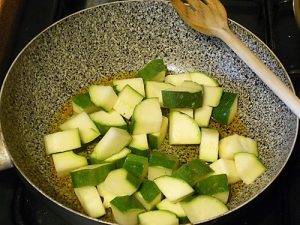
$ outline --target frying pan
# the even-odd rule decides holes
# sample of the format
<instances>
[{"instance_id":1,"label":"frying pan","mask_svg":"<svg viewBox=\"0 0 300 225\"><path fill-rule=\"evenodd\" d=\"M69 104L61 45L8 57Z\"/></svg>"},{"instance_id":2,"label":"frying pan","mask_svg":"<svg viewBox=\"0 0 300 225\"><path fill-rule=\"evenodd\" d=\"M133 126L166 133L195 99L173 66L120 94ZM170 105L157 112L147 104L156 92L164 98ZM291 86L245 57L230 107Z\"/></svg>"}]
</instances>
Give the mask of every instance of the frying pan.
<instances>
[{"instance_id":1,"label":"frying pan","mask_svg":"<svg viewBox=\"0 0 300 225\"><path fill-rule=\"evenodd\" d=\"M68 108L64 107L73 95L93 83L102 82L109 83L109 80L123 77L131 71L136 71L148 61L157 57L163 58L172 73L197 70L209 73L220 82L225 89L239 93L238 116L230 126L219 126L212 121L211 125L219 129L222 136L236 133L254 138L258 141L261 159L268 169L254 184L248 185L236 183L232 188L228 214L246 204L266 189L283 169L293 149L298 129L298 119L291 112L227 46L217 39L202 35L187 27L179 18L169 3L164 1L128 1L107 4L78 12L56 23L41 33L28 44L17 57L8 72L1 90L0 115L2 143L1 147L2 167L8 166L5 154L9 155L15 167L29 184L62 212L79 219L81 224L109 224L113 221L110 214L99 220L85 216L71 187L69 177L59 179L55 174L51 157L46 156L43 141L43 136L55 130ZM282 64L266 45L253 34L234 21L230 21L230 27L249 48L286 84L293 90L291 82ZM182 162L197 156L197 146L169 146L167 139L161 150L178 155Z\"/></svg>"}]
</instances>

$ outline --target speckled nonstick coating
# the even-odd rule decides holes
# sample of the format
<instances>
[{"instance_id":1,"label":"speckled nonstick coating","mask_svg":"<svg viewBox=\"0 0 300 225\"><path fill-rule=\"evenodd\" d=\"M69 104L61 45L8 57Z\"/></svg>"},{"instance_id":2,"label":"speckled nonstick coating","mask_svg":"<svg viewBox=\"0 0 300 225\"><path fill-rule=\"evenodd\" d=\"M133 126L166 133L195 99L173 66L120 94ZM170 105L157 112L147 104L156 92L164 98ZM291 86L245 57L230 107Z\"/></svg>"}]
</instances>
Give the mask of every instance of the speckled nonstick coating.
<instances>
[{"instance_id":1,"label":"speckled nonstick coating","mask_svg":"<svg viewBox=\"0 0 300 225\"><path fill-rule=\"evenodd\" d=\"M233 186L229 206L231 210L236 209L263 191L275 178L285 165L293 148L298 129L298 120L290 111L224 43L217 39L202 35L188 28L179 18L169 3L158 1L131 1L104 5L77 13L55 24L34 39L18 57L10 69L2 90L1 103L1 124L4 137L13 161L22 174L36 189L63 206L82 212L70 184L69 179L59 179L55 174L50 157L46 157L43 142L43 136L51 131L53 126L58 121L57 113L70 98L81 89L101 79L109 80L121 72L136 71L149 60L158 57L163 58L172 72L201 70L212 74L226 90L239 92L238 116L230 127L220 127L222 136L235 132L255 138L258 142L261 159L269 170L252 185L237 184ZM267 65L279 78L292 88L291 83L285 70L273 53L256 37L238 24L230 22L231 28ZM176 153L182 161L197 156L197 146L170 147L166 142L162 149ZM112 221L108 216L102 220Z\"/></svg>"}]
</instances>

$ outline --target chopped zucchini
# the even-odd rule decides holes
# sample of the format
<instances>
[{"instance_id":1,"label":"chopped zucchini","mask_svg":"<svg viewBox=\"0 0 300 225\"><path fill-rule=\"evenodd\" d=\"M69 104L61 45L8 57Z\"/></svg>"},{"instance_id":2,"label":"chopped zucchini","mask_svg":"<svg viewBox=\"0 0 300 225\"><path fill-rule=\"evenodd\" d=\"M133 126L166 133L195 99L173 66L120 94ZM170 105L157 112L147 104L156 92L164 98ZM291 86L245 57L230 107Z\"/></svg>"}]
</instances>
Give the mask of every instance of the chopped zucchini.
<instances>
[{"instance_id":1,"label":"chopped zucchini","mask_svg":"<svg viewBox=\"0 0 300 225\"><path fill-rule=\"evenodd\" d=\"M172 213L168 211L162 210L155 210L153 211L145 212L138 215L139 224L142 225L159 225L157 224L166 225L179 225L179 221L175 214Z\"/></svg>"},{"instance_id":2,"label":"chopped zucchini","mask_svg":"<svg viewBox=\"0 0 300 225\"><path fill-rule=\"evenodd\" d=\"M189 199L180 203L192 224L197 224L223 214L227 212L228 210L227 206L224 203L214 197L203 195L197 197Z\"/></svg>"},{"instance_id":3,"label":"chopped zucchini","mask_svg":"<svg viewBox=\"0 0 300 225\"><path fill-rule=\"evenodd\" d=\"M128 147L132 152L134 154L143 156L148 157L149 153L149 148L148 144L147 135L145 134L141 134L137 135L132 135L132 140L129 145Z\"/></svg>"},{"instance_id":4,"label":"chopped zucchini","mask_svg":"<svg viewBox=\"0 0 300 225\"><path fill-rule=\"evenodd\" d=\"M110 163L105 163L101 164L98 164L85 166L75 170L71 171L71 175L72 185L75 188L77 188L85 186L95 186L103 182L108 174L113 168L113 165Z\"/></svg>"},{"instance_id":5,"label":"chopped zucchini","mask_svg":"<svg viewBox=\"0 0 300 225\"><path fill-rule=\"evenodd\" d=\"M230 124L233 120L237 112L238 95L236 93L226 92L224 91L221 98L219 105L213 109L212 116L214 120L221 124L226 125Z\"/></svg>"},{"instance_id":6,"label":"chopped zucchini","mask_svg":"<svg viewBox=\"0 0 300 225\"><path fill-rule=\"evenodd\" d=\"M184 81L191 81L191 77L189 73L181 73L183 74L169 75L165 77L165 82L173 85L177 86L181 85Z\"/></svg>"},{"instance_id":7,"label":"chopped zucchini","mask_svg":"<svg viewBox=\"0 0 300 225\"><path fill-rule=\"evenodd\" d=\"M76 129L72 129L54 133L46 135L44 138L45 146L47 155L54 154L52 153L57 153L71 150L76 149L81 147L79 132L78 128L74 128Z\"/></svg>"},{"instance_id":8,"label":"chopped zucchini","mask_svg":"<svg viewBox=\"0 0 300 225\"><path fill-rule=\"evenodd\" d=\"M212 196L218 199L224 203L225 204L227 203L229 196L229 188L228 184L227 175L223 174L218 174L220 175L213 175L206 178L198 182L195 186L195 191L200 195L207 195Z\"/></svg>"},{"instance_id":9,"label":"chopped zucchini","mask_svg":"<svg viewBox=\"0 0 300 225\"><path fill-rule=\"evenodd\" d=\"M176 112L170 112L169 117L169 144L173 145L180 144L200 144L201 140L201 133L199 128L195 120L192 119L192 118L185 114L178 112L174 111Z\"/></svg>"},{"instance_id":10,"label":"chopped zucchini","mask_svg":"<svg viewBox=\"0 0 300 225\"><path fill-rule=\"evenodd\" d=\"M206 127L210 124L209 123L213 108L212 107L203 105L203 106L195 110L194 117L195 121L197 122L198 126L202 127Z\"/></svg>"},{"instance_id":11,"label":"chopped zucchini","mask_svg":"<svg viewBox=\"0 0 300 225\"><path fill-rule=\"evenodd\" d=\"M90 117L96 125L102 135L106 134L107 131L112 127L116 127L122 129L127 130L127 124L123 118L120 114L113 110L109 112L101 111L100 111L90 114Z\"/></svg>"},{"instance_id":12,"label":"chopped zucchini","mask_svg":"<svg viewBox=\"0 0 300 225\"><path fill-rule=\"evenodd\" d=\"M114 80L113 81L113 85L115 89L118 93L122 92L123 89L128 85L137 92L144 97L145 96L144 83L142 78L128 78L130 79Z\"/></svg>"},{"instance_id":13,"label":"chopped zucchini","mask_svg":"<svg viewBox=\"0 0 300 225\"><path fill-rule=\"evenodd\" d=\"M164 81L167 68L165 64L164 63L163 59L154 59L147 63L142 69L138 71L138 76L142 77L145 81Z\"/></svg>"},{"instance_id":14,"label":"chopped zucchini","mask_svg":"<svg viewBox=\"0 0 300 225\"><path fill-rule=\"evenodd\" d=\"M83 112L81 113L76 115L72 117L62 124L60 125L60 129L64 131L65 130L67 130L77 128L79 129L79 132L82 143L88 143L92 141L100 135L100 133L97 127L90 118L87 113Z\"/></svg>"},{"instance_id":15,"label":"chopped zucchini","mask_svg":"<svg viewBox=\"0 0 300 225\"><path fill-rule=\"evenodd\" d=\"M103 216L105 213L105 209L103 205L100 197L97 191L96 187L92 186L85 186L87 187L74 188L74 191L85 212L91 217L96 218Z\"/></svg>"},{"instance_id":16,"label":"chopped zucchini","mask_svg":"<svg viewBox=\"0 0 300 225\"><path fill-rule=\"evenodd\" d=\"M168 89L162 90L162 92L163 106L167 108L190 108L194 109L198 108L202 106L203 90L203 86L200 85L196 83L189 81L185 81L179 86L175 86Z\"/></svg>"},{"instance_id":17,"label":"chopped zucchini","mask_svg":"<svg viewBox=\"0 0 300 225\"><path fill-rule=\"evenodd\" d=\"M148 158L142 156L131 154L129 154L126 158L124 163L123 166L126 170L135 176L142 179L147 175L148 167Z\"/></svg>"},{"instance_id":18,"label":"chopped zucchini","mask_svg":"<svg viewBox=\"0 0 300 225\"><path fill-rule=\"evenodd\" d=\"M216 87L219 86L219 83L214 79L208 75L204 73L200 72L193 72L189 74L191 75L190 76L192 81L205 86L212 86Z\"/></svg>"},{"instance_id":19,"label":"chopped zucchini","mask_svg":"<svg viewBox=\"0 0 300 225\"><path fill-rule=\"evenodd\" d=\"M167 175L172 175L173 170L171 169L160 166L149 166L148 171L148 180L151 180L152 181L159 177Z\"/></svg>"},{"instance_id":20,"label":"chopped zucchini","mask_svg":"<svg viewBox=\"0 0 300 225\"><path fill-rule=\"evenodd\" d=\"M178 164L178 160L175 156L166 154L166 153L161 152L157 151L153 151L151 155L150 156L149 161L148 176L148 180L153 180L159 177L166 175L171 175L173 171L177 168Z\"/></svg>"},{"instance_id":21,"label":"chopped zucchini","mask_svg":"<svg viewBox=\"0 0 300 225\"><path fill-rule=\"evenodd\" d=\"M99 108L95 106L93 102L90 99L89 93L82 93L84 94L79 94L73 97L72 99L72 103L73 111L76 113L86 112L87 113L91 113L96 111L100 109Z\"/></svg>"},{"instance_id":22,"label":"chopped zucchini","mask_svg":"<svg viewBox=\"0 0 300 225\"><path fill-rule=\"evenodd\" d=\"M218 159L218 155L219 137L219 133L217 130L213 129L206 128L202 128L201 131L202 136L201 137L201 141L199 153L199 159L203 160L207 162L213 162L217 160Z\"/></svg>"},{"instance_id":23,"label":"chopped zucchini","mask_svg":"<svg viewBox=\"0 0 300 225\"><path fill-rule=\"evenodd\" d=\"M152 133L159 132L161 127L162 121L162 114L159 103L157 98L152 98L150 99L146 99L140 103L135 107L130 126L131 126L132 133L133 135L140 134L147 134Z\"/></svg>"},{"instance_id":24,"label":"chopped zucchini","mask_svg":"<svg viewBox=\"0 0 300 225\"><path fill-rule=\"evenodd\" d=\"M250 138L249 138L235 134L226 137L220 140L219 147L219 154L220 158L231 159L233 159L235 153L243 152L247 152L252 153L258 156L257 143L256 141Z\"/></svg>"},{"instance_id":25,"label":"chopped zucchini","mask_svg":"<svg viewBox=\"0 0 300 225\"><path fill-rule=\"evenodd\" d=\"M145 82L146 96L148 98L158 98L159 100L160 106L163 107L163 104L162 95L161 91L173 87L173 85L167 83L152 81L147 81Z\"/></svg>"},{"instance_id":26,"label":"chopped zucchini","mask_svg":"<svg viewBox=\"0 0 300 225\"><path fill-rule=\"evenodd\" d=\"M136 106L137 105L143 100L143 96L140 94L130 86L128 85L126 85L119 94L118 98L114 106L113 105L113 109L127 119L130 119Z\"/></svg>"},{"instance_id":27,"label":"chopped zucchini","mask_svg":"<svg viewBox=\"0 0 300 225\"><path fill-rule=\"evenodd\" d=\"M170 112L176 111L179 112L183 113L191 117L192 118L195 116L193 115L194 113L193 109L189 108L173 108L169 110L171 111Z\"/></svg>"},{"instance_id":28,"label":"chopped zucchini","mask_svg":"<svg viewBox=\"0 0 300 225\"><path fill-rule=\"evenodd\" d=\"M179 222L182 224L190 223L180 203L173 203L166 199L165 199L158 203L156 207L160 210L165 210L173 213L179 218Z\"/></svg>"},{"instance_id":29,"label":"chopped zucchini","mask_svg":"<svg viewBox=\"0 0 300 225\"><path fill-rule=\"evenodd\" d=\"M104 160L115 154L119 152L126 146L130 143L131 139L132 139L128 132L122 129L112 127L99 142L95 147L93 151L90 156L91 159L98 160Z\"/></svg>"},{"instance_id":30,"label":"chopped zucchini","mask_svg":"<svg viewBox=\"0 0 300 225\"><path fill-rule=\"evenodd\" d=\"M124 162L126 157L127 157L127 155L131 153L131 150L127 148L125 148L123 149L119 152L115 154L104 160L104 162L108 162L112 163L115 167L115 168L119 168L123 167Z\"/></svg>"},{"instance_id":31,"label":"chopped zucchini","mask_svg":"<svg viewBox=\"0 0 300 225\"><path fill-rule=\"evenodd\" d=\"M138 223L138 215L141 213L145 211L143 207L134 197L130 196L120 196L122 197L117 197L112 200L111 202L111 206L115 221L120 225L137 225Z\"/></svg>"},{"instance_id":32,"label":"chopped zucchini","mask_svg":"<svg viewBox=\"0 0 300 225\"><path fill-rule=\"evenodd\" d=\"M215 107L219 105L223 90L223 88L222 87L218 87L204 86L203 104L204 105Z\"/></svg>"},{"instance_id":33,"label":"chopped zucchini","mask_svg":"<svg viewBox=\"0 0 300 225\"><path fill-rule=\"evenodd\" d=\"M61 177L68 175L70 172L74 170L87 165L87 159L83 156L78 155L76 154L72 151L68 151L68 152L57 153L52 155L54 166L58 176Z\"/></svg>"},{"instance_id":34,"label":"chopped zucchini","mask_svg":"<svg viewBox=\"0 0 300 225\"><path fill-rule=\"evenodd\" d=\"M163 152L157 151L153 151L151 155L150 154L149 162L149 166L159 166L171 169L171 170L175 170L177 168L178 164L178 158L175 156L167 154Z\"/></svg>"},{"instance_id":35,"label":"chopped zucchini","mask_svg":"<svg viewBox=\"0 0 300 225\"><path fill-rule=\"evenodd\" d=\"M236 167L237 173L242 180L245 184L250 184L252 183L260 176L266 171L266 169L262 162L253 154L245 152L239 152L241 153L236 153L234 156L235 165Z\"/></svg>"},{"instance_id":36,"label":"chopped zucchini","mask_svg":"<svg viewBox=\"0 0 300 225\"><path fill-rule=\"evenodd\" d=\"M160 191L154 182L149 180L145 180L142 184L140 188L139 192L135 193L135 196L138 201L144 206L147 211L149 211L153 209L161 200L162 199L162 195Z\"/></svg>"},{"instance_id":37,"label":"chopped zucchini","mask_svg":"<svg viewBox=\"0 0 300 225\"><path fill-rule=\"evenodd\" d=\"M113 199L118 196L116 196L108 191L105 187L104 182L102 183L97 185L97 189L99 194L103 199L103 206L106 208L111 208L111 204L110 203L112 199L113 201Z\"/></svg>"},{"instance_id":38,"label":"chopped zucchini","mask_svg":"<svg viewBox=\"0 0 300 225\"><path fill-rule=\"evenodd\" d=\"M117 96L112 87L110 86L95 85L91 85L89 88L89 93L91 101L97 106L102 108L107 111L110 111L113 107L115 104L117 100Z\"/></svg>"},{"instance_id":39,"label":"chopped zucchini","mask_svg":"<svg viewBox=\"0 0 300 225\"><path fill-rule=\"evenodd\" d=\"M215 174L226 174L228 179L228 183L231 184L235 183L241 180L237 172L235 163L233 160L223 159L219 159L211 164L210 163L210 167L214 170Z\"/></svg>"},{"instance_id":40,"label":"chopped zucchini","mask_svg":"<svg viewBox=\"0 0 300 225\"><path fill-rule=\"evenodd\" d=\"M209 174L212 173L212 169L203 161L198 159L194 159L189 162L185 164L184 164L177 170L173 173L173 176L178 177L186 181L189 185L194 186L197 182L205 177Z\"/></svg>"},{"instance_id":41,"label":"chopped zucchini","mask_svg":"<svg viewBox=\"0 0 300 225\"><path fill-rule=\"evenodd\" d=\"M172 202L178 202L187 197L193 194L194 191L192 187L185 181L179 178L170 176L163 176L156 178L154 181L157 186L166 198Z\"/></svg>"},{"instance_id":42,"label":"chopped zucchini","mask_svg":"<svg viewBox=\"0 0 300 225\"><path fill-rule=\"evenodd\" d=\"M162 122L161 126L160 131L156 133L152 133L148 134L148 139L149 145L151 149L158 149L160 147L164 140L167 132L168 126L168 118L163 116L162 117Z\"/></svg>"},{"instance_id":43,"label":"chopped zucchini","mask_svg":"<svg viewBox=\"0 0 300 225\"><path fill-rule=\"evenodd\" d=\"M258 153L257 142L253 139L243 136L239 135L239 139L240 143L242 146L244 152L252 153L253 154L258 157Z\"/></svg>"},{"instance_id":44,"label":"chopped zucchini","mask_svg":"<svg viewBox=\"0 0 300 225\"><path fill-rule=\"evenodd\" d=\"M137 191L138 188L141 183L141 180L123 168L119 168L121 169L114 170L109 173L104 182L104 184L105 188L115 195L118 196L132 195L133 193Z\"/></svg>"}]
</instances>

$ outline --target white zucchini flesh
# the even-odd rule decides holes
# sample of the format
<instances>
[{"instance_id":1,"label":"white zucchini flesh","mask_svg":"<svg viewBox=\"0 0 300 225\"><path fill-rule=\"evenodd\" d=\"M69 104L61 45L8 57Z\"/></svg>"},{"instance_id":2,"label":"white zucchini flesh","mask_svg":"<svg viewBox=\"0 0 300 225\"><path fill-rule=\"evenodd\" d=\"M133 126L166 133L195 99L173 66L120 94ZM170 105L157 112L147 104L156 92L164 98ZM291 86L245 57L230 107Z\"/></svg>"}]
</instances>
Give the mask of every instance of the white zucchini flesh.
<instances>
[{"instance_id":1,"label":"white zucchini flesh","mask_svg":"<svg viewBox=\"0 0 300 225\"><path fill-rule=\"evenodd\" d=\"M181 179L169 176L161 176L163 177L156 178L154 181L160 190L166 197L166 198L172 202L177 202L190 195L193 194L194 190L193 189L188 183Z\"/></svg>"},{"instance_id":2,"label":"white zucchini flesh","mask_svg":"<svg viewBox=\"0 0 300 225\"><path fill-rule=\"evenodd\" d=\"M159 100L160 106L163 107L162 93L161 91L166 89L171 88L174 86L172 85L167 83L152 81L146 81L145 85L146 91L146 97L149 98L158 98Z\"/></svg>"},{"instance_id":3,"label":"white zucchini flesh","mask_svg":"<svg viewBox=\"0 0 300 225\"><path fill-rule=\"evenodd\" d=\"M103 206L106 208L110 208L111 206L110 201L114 199L116 196L117 198L117 196L108 191L105 187L104 182L100 183L102 184L97 185L97 189L99 194L103 199Z\"/></svg>"},{"instance_id":4,"label":"white zucchini flesh","mask_svg":"<svg viewBox=\"0 0 300 225\"><path fill-rule=\"evenodd\" d=\"M258 157L257 143L256 141L250 138L249 138L235 134L226 137L220 140L219 147L219 154L220 158L230 159L234 159L234 154L241 152L246 152L254 154Z\"/></svg>"},{"instance_id":5,"label":"white zucchini flesh","mask_svg":"<svg viewBox=\"0 0 300 225\"><path fill-rule=\"evenodd\" d=\"M212 86L216 87L219 86L218 82L214 79L207 75L201 72L194 72L190 73L190 76L192 81L205 86Z\"/></svg>"},{"instance_id":6,"label":"white zucchini flesh","mask_svg":"<svg viewBox=\"0 0 300 225\"><path fill-rule=\"evenodd\" d=\"M117 100L117 96L112 87L110 86L95 85L91 85L89 88L89 93L91 101L97 106L102 108L107 111L110 111L113 107Z\"/></svg>"},{"instance_id":7,"label":"white zucchini flesh","mask_svg":"<svg viewBox=\"0 0 300 225\"><path fill-rule=\"evenodd\" d=\"M142 204L147 211L149 211L153 209L161 200L163 195L159 194L150 202L148 202L145 200L140 192L136 192L134 195L137 200Z\"/></svg>"},{"instance_id":8,"label":"white zucchini flesh","mask_svg":"<svg viewBox=\"0 0 300 225\"><path fill-rule=\"evenodd\" d=\"M172 169L167 168L159 166L149 166L148 169L148 180L151 180L152 181L159 177L167 175L171 175L172 173Z\"/></svg>"},{"instance_id":9,"label":"white zucchini flesh","mask_svg":"<svg viewBox=\"0 0 300 225\"><path fill-rule=\"evenodd\" d=\"M119 169L111 171L106 178L104 182L104 186L106 190L109 190L113 195L118 196L132 195L138 188L139 187L135 184L131 183L130 179L129 181L128 178L128 173L125 169L121 168L123 169Z\"/></svg>"},{"instance_id":10,"label":"white zucchini flesh","mask_svg":"<svg viewBox=\"0 0 300 225\"><path fill-rule=\"evenodd\" d=\"M222 97L223 88L221 87L216 87L204 86L203 104L204 105L215 107L220 103L221 95Z\"/></svg>"},{"instance_id":11,"label":"white zucchini flesh","mask_svg":"<svg viewBox=\"0 0 300 225\"><path fill-rule=\"evenodd\" d=\"M182 144L200 144L201 140L201 133L199 128L196 122L192 118L185 114L178 112L174 111L176 112L170 112L169 119L169 142L171 145Z\"/></svg>"},{"instance_id":12,"label":"white zucchini flesh","mask_svg":"<svg viewBox=\"0 0 300 225\"><path fill-rule=\"evenodd\" d=\"M214 197L218 199L224 203L225 204L227 203L229 198L230 193L229 191L227 192L217 193L212 195L212 197Z\"/></svg>"},{"instance_id":13,"label":"white zucchini flesh","mask_svg":"<svg viewBox=\"0 0 300 225\"><path fill-rule=\"evenodd\" d=\"M76 154L72 151L66 151L68 152L57 153L52 155L54 166L58 176L61 177L68 175L70 172L81 167L87 166L88 164L87 159L83 156L81 156Z\"/></svg>"},{"instance_id":14,"label":"white zucchini flesh","mask_svg":"<svg viewBox=\"0 0 300 225\"><path fill-rule=\"evenodd\" d=\"M133 123L132 133L133 135L140 134L146 134L159 132L161 127L162 121L162 114L160 106L157 98L150 98L152 99L147 99L143 101L135 107L133 115L133 119L132 123Z\"/></svg>"},{"instance_id":15,"label":"white zucchini flesh","mask_svg":"<svg viewBox=\"0 0 300 225\"><path fill-rule=\"evenodd\" d=\"M156 225L160 224L165 225L179 225L179 221L175 214L172 213L168 211L160 210L154 210L156 211L151 211L139 214L138 216L139 222L140 225Z\"/></svg>"},{"instance_id":16,"label":"white zucchini flesh","mask_svg":"<svg viewBox=\"0 0 300 225\"><path fill-rule=\"evenodd\" d=\"M114 79L113 84L117 91L120 92L123 90L126 85L128 85L133 89L139 93L140 95L145 96L144 83L142 78L128 78L130 79L115 80Z\"/></svg>"},{"instance_id":17,"label":"white zucchini flesh","mask_svg":"<svg viewBox=\"0 0 300 225\"><path fill-rule=\"evenodd\" d=\"M144 211L142 210L132 210L125 213L124 213L119 210L114 206L113 205L111 206L114 217L116 221L119 225L137 225L138 223L138 214Z\"/></svg>"},{"instance_id":18,"label":"white zucchini flesh","mask_svg":"<svg viewBox=\"0 0 300 225\"><path fill-rule=\"evenodd\" d=\"M136 148L136 149L145 150L149 149L148 143L147 136L146 134L140 134L136 135L132 135L132 140L129 145L129 147Z\"/></svg>"},{"instance_id":19,"label":"white zucchini flesh","mask_svg":"<svg viewBox=\"0 0 300 225\"><path fill-rule=\"evenodd\" d=\"M243 136L239 135L239 141L242 147L244 152L252 153L253 154L258 157L258 151L257 142L253 139Z\"/></svg>"},{"instance_id":20,"label":"white zucchini flesh","mask_svg":"<svg viewBox=\"0 0 300 225\"><path fill-rule=\"evenodd\" d=\"M217 174L226 174L228 179L228 183L231 184L235 183L241 180L241 179L237 172L235 163L233 160L223 159L219 159L216 161L209 165L214 171Z\"/></svg>"},{"instance_id":21,"label":"white zucchini flesh","mask_svg":"<svg viewBox=\"0 0 300 225\"><path fill-rule=\"evenodd\" d=\"M46 135L44 138L45 146L47 155L54 154L52 153L57 153L71 150L76 149L81 147L81 143L79 134L79 130L77 128L54 133Z\"/></svg>"},{"instance_id":22,"label":"white zucchini flesh","mask_svg":"<svg viewBox=\"0 0 300 225\"><path fill-rule=\"evenodd\" d=\"M119 94L118 98L113 108L116 111L121 115L127 119L130 119L136 106L137 105L143 100L143 96L136 91L128 85L126 85Z\"/></svg>"},{"instance_id":23,"label":"white zucchini flesh","mask_svg":"<svg viewBox=\"0 0 300 225\"><path fill-rule=\"evenodd\" d=\"M124 158L129 154L131 153L131 150L127 148L122 149L120 152L119 152L115 154L104 160L104 162L114 162L120 159Z\"/></svg>"},{"instance_id":24,"label":"white zucchini flesh","mask_svg":"<svg viewBox=\"0 0 300 225\"><path fill-rule=\"evenodd\" d=\"M191 117L192 118L195 116L193 115L194 113L193 109L189 108L173 108L169 110L172 111L170 112L175 111L180 112L185 114Z\"/></svg>"},{"instance_id":25,"label":"white zucchini flesh","mask_svg":"<svg viewBox=\"0 0 300 225\"><path fill-rule=\"evenodd\" d=\"M237 173L244 183L249 184L253 183L257 178L263 174L266 170L265 166L263 164L254 154L248 153L242 152L244 153L237 153L234 155L234 159L236 167Z\"/></svg>"},{"instance_id":26,"label":"white zucchini flesh","mask_svg":"<svg viewBox=\"0 0 300 225\"><path fill-rule=\"evenodd\" d=\"M206 127L210 124L209 123L212 113L213 107L209 106L207 106L203 105L202 107L195 110L194 113L194 118L198 125L198 126L202 127Z\"/></svg>"},{"instance_id":27,"label":"white zucchini flesh","mask_svg":"<svg viewBox=\"0 0 300 225\"><path fill-rule=\"evenodd\" d=\"M204 195L201 195L187 202L184 201L180 203L184 210L191 223L196 224L205 221L223 214L227 212L228 210L227 206L224 203L217 199L213 197Z\"/></svg>"},{"instance_id":28,"label":"white zucchini flesh","mask_svg":"<svg viewBox=\"0 0 300 225\"><path fill-rule=\"evenodd\" d=\"M93 186L87 186L85 187L75 188L74 190L76 195L84 210L90 217L97 218L102 216L106 213L100 197L98 193L97 188Z\"/></svg>"},{"instance_id":29,"label":"white zucchini flesh","mask_svg":"<svg viewBox=\"0 0 300 225\"><path fill-rule=\"evenodd\" d=\"M82 143L86 143L90 142L96 138L100 135L100 133L97 127L86 112L82 112L82 113L76 115L72 117L62 124L60 125L60 129L64 131L65 130L67 130L77 128L79 129L79 132Z\"/></svg>"},{"instance_id":30,"label":"white zucchini flesh","mask_svg":"<svg viewBox=\"0 0 300 225\"><path fill-rule=\"evenodd\" d=\"M199 153L199 159L203 160L207 162L213 162L217 160L218 159L218 155L219 137L219 133L217 130L213 129L206 128L202 128L201 131L201 141Z\"/></svg>"},{"instance_id":31,"label":"white zucchini flesh","mask_svg":"<svg viewBox=\"0 0 300 225\"><path fill-rule=\"evenodd\" d=\"M95 147L94 150L90 156L92 158L94 158L100 160L104 160L115 154L119 152L126 146L130 143L131 139L132 139L128 132L124 130L119 128L111 127L105 135L99 142Z\"/></svg>"},{"instance_id":32,"label":"white zucchini flesh","mask_svg":"<svg viewBox=\"0 0 300 225\"><path fill-rule=\"evenodd\" d=\"M157 204L157 208L161 210L166 210L171 212L177 215L177 217L186 217L186 214L183 209L180 203L178 202L179 203L174 203L168 200L169 199L165 199L163 200L159 203Z\"/></svg>"},{"instance_id":33,"label":"white zucchini flesh","mask_svg":"<svg viewBox=\"0 0 300 225\"><path fill-rule=\"evenodd\" d=\"M115 111L113 110L109 112L101 111L100 111L90 114L90 118L95 122L103 125L110 126L121 126L126 125L126 123L122 116L118 113Z\"/></svg>"},{"instance_id":34,"label":"white zucchini flesh","mask_svg":"<svg viewBox=\"0 0 300 225\"><path fill-rule=\"evenodd\" d=\"M190 81L192 80L190 74L188 73L181 73L183 74L169 75L165 77L165 82L173 85L177 86L181 85L184 81Z\"/></svg>"}]
</instances>

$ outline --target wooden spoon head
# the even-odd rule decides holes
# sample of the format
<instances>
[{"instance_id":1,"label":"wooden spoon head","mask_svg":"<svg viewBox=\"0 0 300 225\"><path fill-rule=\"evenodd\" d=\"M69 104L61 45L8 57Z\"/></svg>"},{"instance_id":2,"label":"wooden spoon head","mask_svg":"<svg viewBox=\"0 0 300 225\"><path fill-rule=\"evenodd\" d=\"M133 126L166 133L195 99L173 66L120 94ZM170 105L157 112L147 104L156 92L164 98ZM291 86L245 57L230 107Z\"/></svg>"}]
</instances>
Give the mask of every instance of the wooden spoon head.
<instances>
[{"instance_id":1,"label":"wooden spoon head","mask_svg":"<svg viewBox=\"0 0 300 225\"><path fill-rule=\"evenodd\" d=\"M187 0L187 3L184 3L180 0L171 0L172 4L180 16L185 22L187 24L195 30L207 35L212 36L218 37L222 30L229 30L228 23L227 14L225 9L219 0Z\"/></svg>"}]
</instances>

